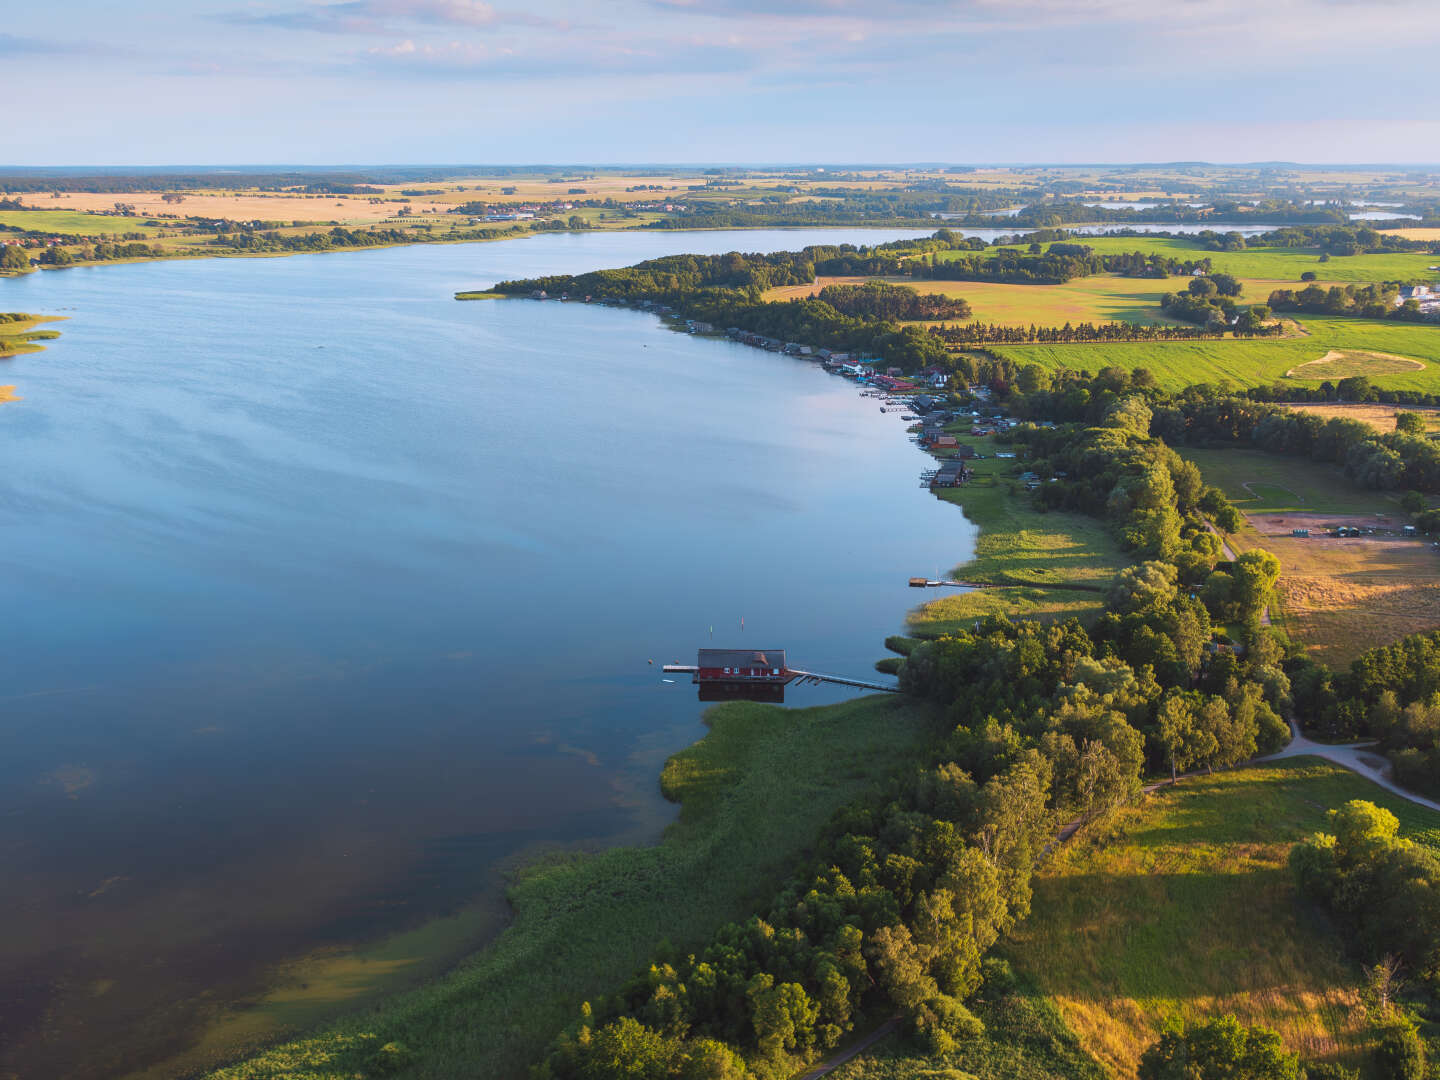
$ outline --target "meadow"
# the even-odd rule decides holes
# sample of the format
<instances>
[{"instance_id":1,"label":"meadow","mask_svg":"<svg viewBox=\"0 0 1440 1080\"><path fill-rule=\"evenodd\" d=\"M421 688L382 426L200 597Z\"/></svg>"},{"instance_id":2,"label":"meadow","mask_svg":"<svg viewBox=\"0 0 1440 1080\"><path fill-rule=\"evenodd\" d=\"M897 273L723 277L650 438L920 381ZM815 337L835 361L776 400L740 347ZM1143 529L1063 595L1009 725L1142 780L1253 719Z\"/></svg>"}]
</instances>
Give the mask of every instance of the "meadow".
<instances>
[{"instance_id":1,"label":"meadow","mask_svg":"<svg viewBox=\"0 0 1440 1080\"><path fill-rule=\"evenodd\" d=\"M1205 481L1220 488L1241 511L1250 514L1290 511L1326 514L1395 514L1397 522L1401 515L1398 498L1395 494L1355 487L1339 466L1313 462L1307 458L1242 448L1205 449L1181 448L1178 452L1201 469Z\"/></svg>"},{"instance_id":2,"label":"meadow","mask_svg":"<svg viewBox=\"0 0 1440 1080\"><path fill-rule=\"evenodd\" d=\"M1037 875L1032 913L1000 951L1054 1003L1083 1048L1118 1076L1133 1076L1140 1054L1171 1016L1197 1021L1224 1012L1276 1029L1289 1047L1311 1060L1359 1064L1364 1038L1357 994L1360 972L1336 934L1299 900L1286 860L1292 844L1325 825L1325 811L1352 799L1368 799L1397 813L1404 834L1433 848L1440 844L1440 817L1388 794L1353 774L1312 758L1192 778L1157 792L1096 827L1081 830Z\"/></svg>"},{"instance_id":3,"label":"meadow","mask_svg":"<svg viewBox=\"0 0 1440 1080\"><path fill-rule=\"evenodd\" d=\"M741 918L769 902L781 882L800 863L833 811L893 773L909 766L938 721L936 709L892 696L876 696L811 710L732 702L707 712L708 735L667 762L660 781L667 796L681 803L680 815L657 846L615 848L595 854L557 854L529 865L518 875L511 892L516 921L496 941L449 975L373 1009L210 1074L212 1080L326 1080L372 1072L381 1045L399 1041L414 1060L405 1077L444 1080L458 1076L522 1078L552 1038L578 1015L581 1002L610 991L652 956L657 942L668 940L680 949L696 946L726 920Z\"/></svg>"}]
</instances>

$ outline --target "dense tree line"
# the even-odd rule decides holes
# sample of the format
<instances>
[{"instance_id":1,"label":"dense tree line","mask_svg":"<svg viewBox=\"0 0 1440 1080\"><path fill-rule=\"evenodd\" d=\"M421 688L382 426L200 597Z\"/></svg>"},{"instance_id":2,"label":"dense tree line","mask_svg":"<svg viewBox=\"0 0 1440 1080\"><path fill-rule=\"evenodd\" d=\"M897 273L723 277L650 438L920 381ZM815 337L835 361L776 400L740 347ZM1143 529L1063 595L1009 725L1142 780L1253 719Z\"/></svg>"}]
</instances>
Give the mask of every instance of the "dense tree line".
<instances>
[{"instance_id":1,"label":"dense tree line","mask_svg":"<svg viewBox=\"0 0 1440 1080\"><path fill-rule=\"evenodd\" d=\"M1161 308L1171 317L1214 329L1229 329L1239 336L1254 336L1281 333L1283 328L1279 323L1271 322L1271 309L1264 305L1250 305L1242 310L1236 300L1243 290L1243 283L1228 273L1214 273L1209 275L1193 277L1184 292L1163 294L1160 301Z\"/></svg>"},{"instance_id":2,"label":"dense tree line","mask_svg":"<svg viewBox=\"0 0 1440 1080\"><path fill-rule=\"evenodd\" d=\"M788 301L764 301L761 297L770 287L814 283L816 261L841 256L841 249L814 247L799 251L759 255L734 252L713 256L683 255L651 260L626 268L504 282L495 286L495 291L521 296L539 292L552 296L660 305L682 317L728 329L732 327L785 341L880 357L887 363L910 371L946 361L944 344L919 326L902 326L888 318L868 313L846 314L824 300L813 297ZM861 296L887 297L882 304L927 302L904 298L908 290L894 292L868 287L869 293L842 291L838 297L860 310L867 302Z\"/></svg>"},{"instance_id":3,"label":"dense tree line","mask_svg":"<svg viewBox=\"0 0 1440 1080\"><path fill-rule=\"evenodd\" d=\"M1171 325L1118 322L1067 324L1061 327L1039 326L1032 324L1028 327L979 323L979 321L959 326L944 325L932 328L933 333L950 345L1031 344L1138 341L1160 341L1214 339L1223 336L1224 329L1210 329L1205 326L1181 327Z\"/></svg>"},{"instance_id":4,"label":"dense tree line","mask_svg":"<svg viewBox=\"0 0 1440 1080\"><path fill-rule=\"evenodd\" d=\"M1290 311L1313 314L1359 316L1369 318L1386 318L1415 322L1427 319L1417 300L1409 299L1397 304L1400 285L1393 283L1360 286L1354 285L1322 287L1312 284L1301 290L1283 289L1272 291L1269 298L1269 306L1276 311Z\"/></svg>"},{"instance_id":5,"label":"dense tree line","mask_svg":"<svg viewBox=\"0 0 1440 1080\"><path fill-rule=\"evenodd\" d=\"M413 234L397 229L349 229L337 226L327 231L298 234L286 234L275 232L234 231L208 241L211 245L244 252L313 252L411 242L416 239Z\"/></svg>"},{"instance_id":6,"label":"dense tree line","mask_svg":"<svg viewBox=\"0 0 1440 1080\"><path fill-rule=\"evenodd\" d=\"M972 313L969 303L961 298L932 293L920 293L911 288L880 282L870 282L857 285L832 285L821 288L817 298L845 315L888 320L911 321L966 318Z\"/></svg>"}]
</instances>

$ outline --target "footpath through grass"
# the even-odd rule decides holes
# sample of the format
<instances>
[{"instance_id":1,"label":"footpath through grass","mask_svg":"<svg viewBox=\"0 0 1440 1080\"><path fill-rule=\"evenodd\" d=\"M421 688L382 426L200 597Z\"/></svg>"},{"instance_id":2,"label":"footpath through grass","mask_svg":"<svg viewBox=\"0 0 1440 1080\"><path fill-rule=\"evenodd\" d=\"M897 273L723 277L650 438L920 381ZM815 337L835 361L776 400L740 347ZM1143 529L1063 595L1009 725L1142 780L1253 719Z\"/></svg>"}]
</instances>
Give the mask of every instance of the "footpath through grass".
<instances>
[{"instance_id":1,"label":"footpath through grass","mask_svg":"<svg viewBox=\"0 0 1440 1080\"><path fill-rule=\"evenodd\" d=\"M956 630L983 614L1003 614L1012 618L1057 619L1094 616L1101 610L1102 591L1116 572L1129 563L1102 522L1083 515L1037 510L1021 485L1007 475L1015 461L988 459L974 463L976 479L959 488L939 489L936 493L942 500L960 505L969 519L979 527L974 558L954 569L953 578L970 582L1003 585L1008 587L945 593L912 612L907 623L911 633L932 638ZM963 439L993 455L994 440Z\"/></svg>"},{"instance_id":2,"label":"footpath through grass","mask_svg":"<svg viewBox=\"0 0 1440 1080\"><path fill-rule=\"evenodd\" d=\"M459 1077L522 1078L560 1029L577 1016L581 1002L616 990L665 938L682 949L698 945L724 921L744 917L769 902L781 881L797 868L825 821L842 805L913 759L938 720L935 709L900 698L882 695L802 711L749 703L729 703L706 714L712 730L703 740L667 761L661 782L666 794L682 802L681 816L657 846L557 857L526 869L512 891L517 920L498 940L447 977L312 1035L211 1074L212 1080L330 1080L375 1072L379 1047L392 1042L405 1044L407 1065L386 1075L437 1080Z\"/></svg>"},{"instance_id":3,"label":"footpath through grass","mask_svg":"<svg viewBox=\"0 0 1440 1080\"><path fill-rule=\"evenodd\" d=\"M1352 773L1314 758L1186 780L1118 813L1106 826L1084 831L1057 852L1037 877L1032 914L1001 950L1056 1005L1084 1048L1116 1075L1133 1077L1140 1054L1171 1015L1199 1021L1226 1012L1279 1030L1288 1047L1315 1061L1361 1062L1363 1021L1356 1006L1360 972L1338 936L1299 898L1286 860L1293 843L1325 826L1325 811L1352 799L1369 799L1398 815L1404 835L1433 847L1440 845L1440 816L1392 796Z\"/></svg>"}]
</instances>

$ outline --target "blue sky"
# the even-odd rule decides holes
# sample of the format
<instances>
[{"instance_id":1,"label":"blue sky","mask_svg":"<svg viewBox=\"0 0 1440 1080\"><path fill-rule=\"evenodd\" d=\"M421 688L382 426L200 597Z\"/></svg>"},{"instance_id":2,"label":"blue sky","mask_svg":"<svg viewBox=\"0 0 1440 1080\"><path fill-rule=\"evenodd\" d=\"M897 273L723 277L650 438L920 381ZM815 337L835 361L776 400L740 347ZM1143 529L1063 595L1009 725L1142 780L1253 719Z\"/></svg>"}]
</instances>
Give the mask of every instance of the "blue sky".
<instances>
[{"instance_id":1,"label":"blue sky","mask_svg":"<svg viewBox=\"0 0 1440 1080\"><path fill-rule=\"evenodd\" d=\"M227 0L37 3L8 0L0 27L0 66L7 86L0 164L440 163L1158 161L1163 159L1440 162L1440 14L1434 0L891 0L623 0L588 4L559 0Z\"/></svg>"}]
</instances>

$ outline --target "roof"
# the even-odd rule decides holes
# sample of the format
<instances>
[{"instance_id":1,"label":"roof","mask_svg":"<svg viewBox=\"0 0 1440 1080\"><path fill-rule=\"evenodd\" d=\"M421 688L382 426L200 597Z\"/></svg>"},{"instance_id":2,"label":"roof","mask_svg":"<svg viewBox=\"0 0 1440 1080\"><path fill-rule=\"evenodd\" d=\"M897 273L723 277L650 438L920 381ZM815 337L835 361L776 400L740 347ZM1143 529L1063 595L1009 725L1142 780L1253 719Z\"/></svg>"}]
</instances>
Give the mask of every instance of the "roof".
<instances>
[{"instance_id":1,"label":"roof","mask_svg":"<svg viewBox=\"0 0 1440 1080\"><path fill-rule=\"evenodd\" d=\"M698 653L698 668L786 668L785 649L746 650L700 649Z\"/></svg>"}]
</instances>

